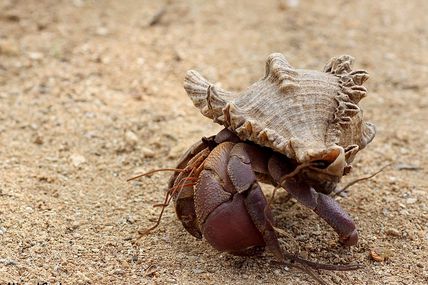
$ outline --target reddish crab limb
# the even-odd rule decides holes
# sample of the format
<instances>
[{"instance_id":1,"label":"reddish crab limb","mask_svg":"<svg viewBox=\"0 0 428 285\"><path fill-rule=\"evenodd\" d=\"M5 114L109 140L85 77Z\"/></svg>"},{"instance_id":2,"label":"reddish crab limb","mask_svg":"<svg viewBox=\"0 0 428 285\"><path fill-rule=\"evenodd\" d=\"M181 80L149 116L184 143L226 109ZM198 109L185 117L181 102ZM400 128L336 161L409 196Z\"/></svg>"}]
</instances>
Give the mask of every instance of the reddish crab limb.
<instances>
[{"instance_id":1,"label":"reddish crab limb","mask_svg":"<svg viewBox=\"0 0 428 285\"><path fill-rule=\"evenodd\" d=\"M296 200L312 210L329 224L336 232L339 236L339 240L345 245L349 246L357 244L358 239L358 234L354 223L347 213L339 205L336 200L322 193L318 193L310 186L303 182L298 182L294 179L285 180L285 188Z\"/></svg>"},{"instance_id":2,"label":"reddish crab limb","mask_svg":"<svg viewBox=\"0 0 428 285\"><path fill-rule=\"evenodd\" d=\"M269 171L275 181L287 190L287 192L300 203L314 211L319 216L327 222L336 232L339 236L339 241L345 245L349 246L357 244L358 238L358 234L354 222L346 212L341 207L336 200L325 194L317 191L307 183L304 179L297 176L283 180L282 178L290 174L291 171L288 164L284 163L284 159L278 156L273 156L269 161Z\"/></svg>"},{"instance_id":3,"label":"reddish crab limb","mask_svg":"<svg viewBox=\"0 0 428 285\"><path fill-rule=\"evenodd\" d=\"M283 257L273 225L273 219L265 197L257 181L256 173L264 174L268 174L268 163L271 153L260 151L260 148L246 143L237 143L230 152L230 158L227 166L228 174L236 190L240 193L246 193L245 204L248 212L257 228L262 235L268 249L279 259L283 259Z\"/></svg>"}]
</instances>

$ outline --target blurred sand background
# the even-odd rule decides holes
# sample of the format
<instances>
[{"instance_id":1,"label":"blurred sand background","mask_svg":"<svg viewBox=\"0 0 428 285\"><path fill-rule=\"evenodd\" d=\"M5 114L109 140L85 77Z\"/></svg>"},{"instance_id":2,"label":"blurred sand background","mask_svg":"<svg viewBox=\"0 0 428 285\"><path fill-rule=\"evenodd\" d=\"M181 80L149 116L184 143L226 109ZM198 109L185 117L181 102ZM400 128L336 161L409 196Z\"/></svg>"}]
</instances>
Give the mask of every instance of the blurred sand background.
<instances>
[{"instance_id":1,"label":"blurred sand background","mask_svg":"<svg viewBox=\"0 0 428 285\"><path fill-rule=\"evenodd\" d=\"M288 248L311 260L330 263L357 262L364 265L364 269L352 272L321 272L321 276L331 284L426 284L428 280L428 161L428 16L428 0L339 1L220 1L26 1L0 0L0 284L50 282L72 284L314 284L314 280L299 270L276 264L270 255L244 258L217 252L204 241L197 241L183 229L170 205L157 231L141 240L139 247L132 244L138 230L152 225L159 211L151 205L162 201L169 173L165 173L128 183L126 179L136 173L160 167L172 167L183 152L200 137L214 134L221 128L203 117L186 96L182 86L185 71L194 67L211 80L228 89L241 90L264 75L264 60L272 52L282 52L292 65L301 68L321 69L332 56L350 54L356 58L355 67L367 69L371 76L367 84L369 95L362 102L366 118L376 124L378 132L374 141L357 157L352 174L344 182L372 173L389 162L394 164L372 179L353 186L346 196L337 198L358 224L360 243L349 250L338 245L336 233L314 214L293 201L285 202L282 190L275 199L273 210L278 225L291 235L284 239ZM377 263L369 256L373 250L386 260ZM265 187L266 195L271 196L270 187Z\"/></svg>"}]
</instances>

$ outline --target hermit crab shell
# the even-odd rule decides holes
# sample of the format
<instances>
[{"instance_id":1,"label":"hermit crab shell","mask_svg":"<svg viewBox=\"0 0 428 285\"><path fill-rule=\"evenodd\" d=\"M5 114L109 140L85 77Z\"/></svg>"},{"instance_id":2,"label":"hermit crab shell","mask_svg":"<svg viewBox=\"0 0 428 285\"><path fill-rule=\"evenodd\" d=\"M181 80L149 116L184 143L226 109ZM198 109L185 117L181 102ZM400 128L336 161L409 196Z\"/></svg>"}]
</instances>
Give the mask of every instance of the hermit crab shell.
<instances>
[{"instance_id":1,"label":"hermit crab shell","mask_svg":"<svg viewBox=\"0 0 428 285\"><path fill-rule=\"evenodd\" d=\"M206 116L234 132L243 140L249 140L279 152L300 163L323 159L333 156L333 160L342 156L341 168L352 161L356 153L367 145L375 137L375 130L374 125L363 121L363 113L358 104L361 99L366 96L367 90L362 84L369 78L365 70L352 70L353 57L346 55L331 59L324 68L323 72L303 69L295 69L290 65L282 54L274 53L269 56L266 62L266 75L243 92L230 92L214 86L194 70L188 71L185 78L184 88L196 107Z\"/></svg>"}]
</instances>

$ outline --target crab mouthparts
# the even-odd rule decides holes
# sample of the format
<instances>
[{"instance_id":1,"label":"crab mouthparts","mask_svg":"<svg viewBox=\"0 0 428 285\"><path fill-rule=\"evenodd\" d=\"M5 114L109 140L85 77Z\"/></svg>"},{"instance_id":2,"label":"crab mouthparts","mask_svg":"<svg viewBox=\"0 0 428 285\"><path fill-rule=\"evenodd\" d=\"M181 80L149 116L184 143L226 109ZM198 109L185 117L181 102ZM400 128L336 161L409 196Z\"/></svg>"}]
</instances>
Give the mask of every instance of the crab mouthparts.
<instances>
[{"instance_id":1,"label":"crab mouthparts","mask_svg":"<svg viewBox=\"0 0 428 285\"><path fill-rule=\"evenodd\" d=\"M334 147L325 153L313 159L309 162L308 166L304 172L308 177L311 180L318 182L323 182L327 181L332 182L338 182L344 174L345 167L347 166L344 149L341 147Z\"/></svg>"}]
</instances>

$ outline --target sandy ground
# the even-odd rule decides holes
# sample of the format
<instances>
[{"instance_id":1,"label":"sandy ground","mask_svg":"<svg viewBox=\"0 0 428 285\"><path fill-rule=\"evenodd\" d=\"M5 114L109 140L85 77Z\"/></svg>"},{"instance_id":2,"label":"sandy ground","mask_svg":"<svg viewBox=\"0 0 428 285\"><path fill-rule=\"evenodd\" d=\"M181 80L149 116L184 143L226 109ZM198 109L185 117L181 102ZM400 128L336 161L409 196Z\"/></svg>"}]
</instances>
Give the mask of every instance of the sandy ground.
<instances>
[{"instance_id":1,"label":"sandy ground","mask_svg":"<svg viewBox=\"0 0 428 285\"><path fill-rule=\"evenodd\" d=\"M368 1L148 1L23 1L1 0L0 7L0 283L35 284L39 282L61 282L65 284L289 284L315 284L312 278L296 269L276 264L271 255L243 258L217 252L205 242L196 240L186 232L176 218L173 207L168 208L159 228L136 246L132 244L138 230L153 224L159 212L151 205L162 201L169 173L165 173L130 183L125 180L136 173L160 167L172 167L183 152L200 137L215 134L221 128L202 116L187 97L181 85L186 69L196 68L211 80L221 82L226 89L240 90L262 76L267 55L275 51L284 53L292 65L303 68L321 69L331 56L350 54L356 58L356 67L367 69L372 77L367 84L369 95L362 103L366 117L377 125L378 136L355 160L353 173L343 182L372 173L389 162L394 164L371 180L356 185L339 201L355 220L360 232L360 243L349 250L338 245L333 230L311 212L293 201L284 202L285 192L280 192L272 207L278 225L290 234L285 238L288 248L311 260L331 263L358 262L365 268L353 272L320 272L321 276L331 284L428 284L428 181L428 130L428 1ZM376 262L369 256L372 249L385 258L384 262ZM286 3L299 3L295 8Z\"/></svg>"}]
</instances>

